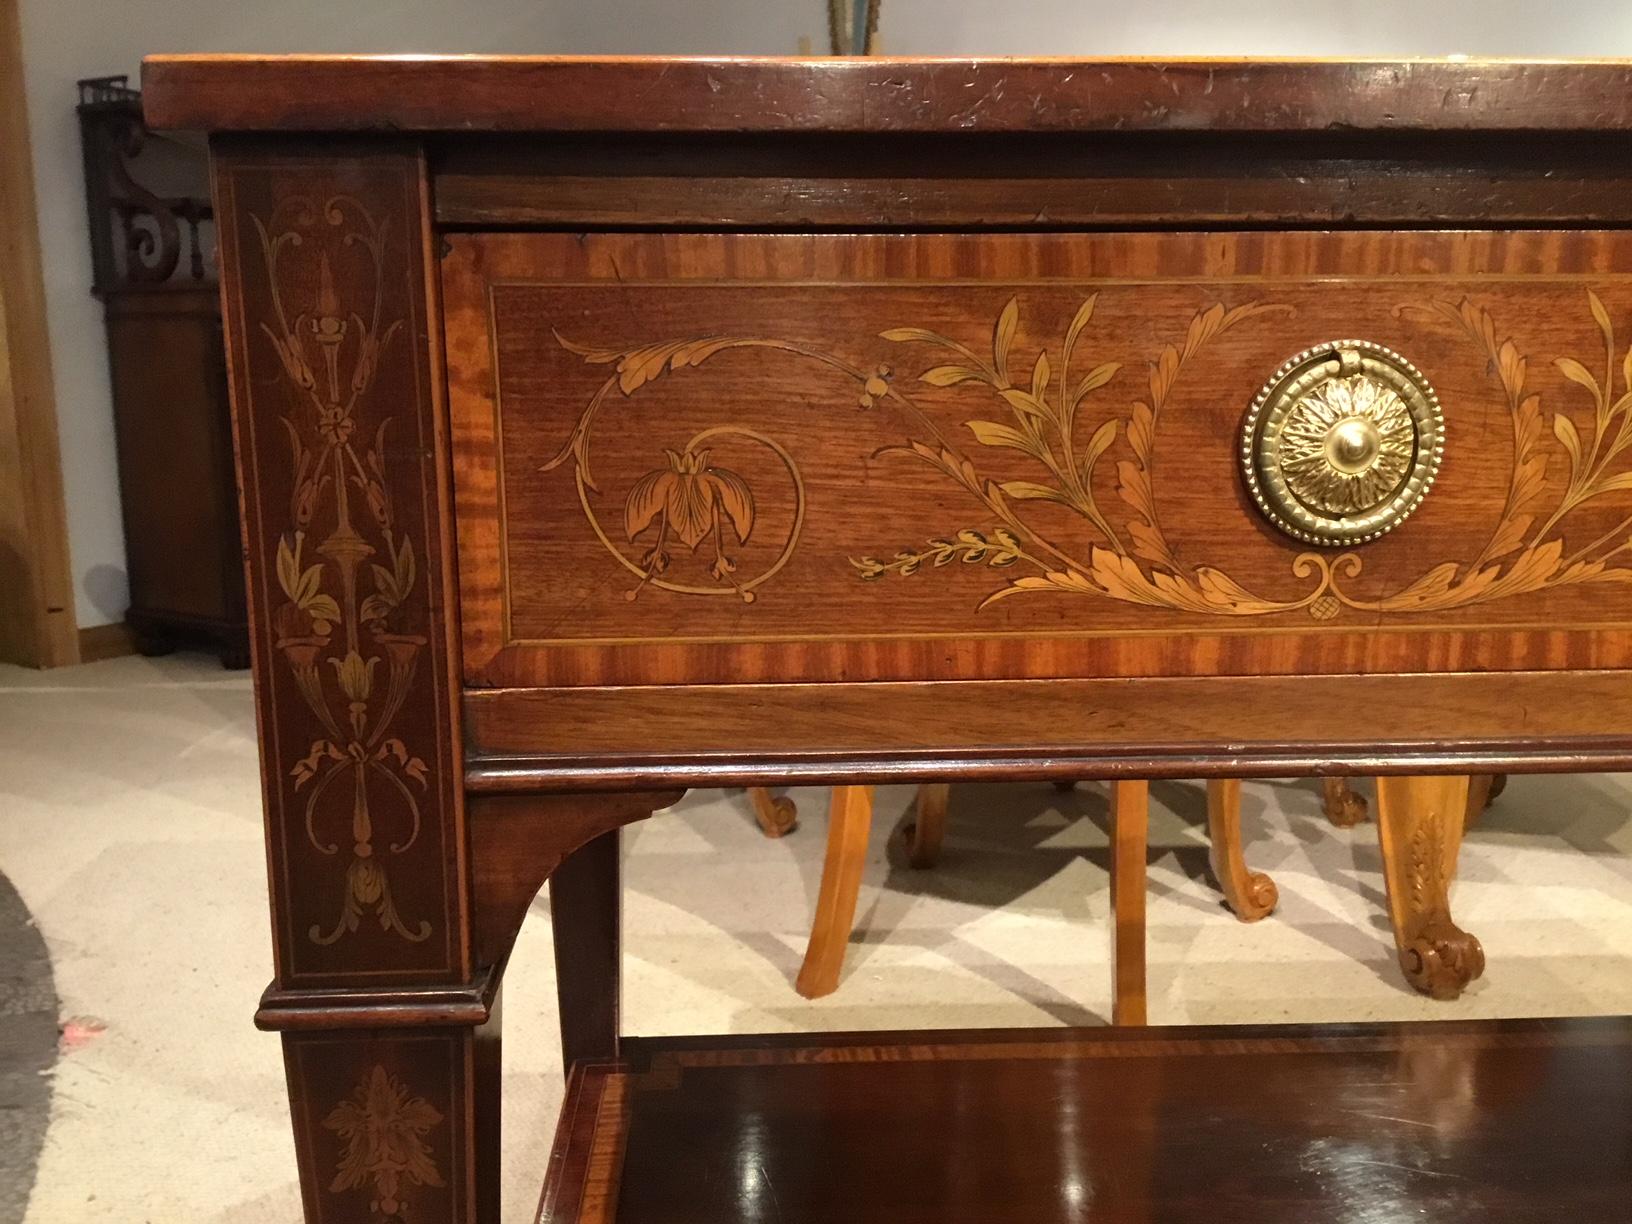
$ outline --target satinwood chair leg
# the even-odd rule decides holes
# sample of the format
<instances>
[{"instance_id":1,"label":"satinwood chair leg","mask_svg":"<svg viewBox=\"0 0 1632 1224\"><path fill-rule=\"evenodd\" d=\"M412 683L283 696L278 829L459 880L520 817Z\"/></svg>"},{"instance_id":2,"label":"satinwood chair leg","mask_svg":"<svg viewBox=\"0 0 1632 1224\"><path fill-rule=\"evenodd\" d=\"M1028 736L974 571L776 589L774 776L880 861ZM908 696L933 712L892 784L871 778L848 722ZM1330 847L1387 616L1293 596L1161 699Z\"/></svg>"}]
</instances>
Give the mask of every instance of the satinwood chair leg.
<instances>
[{"instance_id":1,"label":"satinwood chair leg","mask_svg":"<svg viewBox=\"0 0 1632 1224\"><path fill-rule=\"evenodd\" d=\"M1322 779L1324 813L1332 825L1342 828L1350 828L1364 821L1366 817L1367 807L1365 798L1353 789L1347 778L1340 777L1327 777Z\"/></svg>"},{"instance_id":2,"label":"satinwood chair leg","mask_svg":"<svg viewBox=\"0 0 1632 1224\"><path fill-rule=\"evenodd\" d=\"M1323 807L1328 819L1339 827L1351 827L1366 819L1366 800L1352 789L1346 778L1325 778L1323 782ZM1465 825L1471 827L1505 789L1509 778L1506 774L1471 775Z\"/></svg>"},{"instance_id":3,"label":"satinwood chair leg","mask_svg":"<svg viewBox=\"0 0 1632 1224\"><path fill-rule=\"evenodd\" d=\"M910 866L916 869L930 868L938 861L943 841L951 788L949 784L922 784L917 789L914 818L907 830L909 845L908 855Z\"/></svg>"},{"instance_id":4,"label":"satinwood chair leg","mask_svg":"<svg viewBox=\"0 0 1632 1224\"><path fill-rule=\"evenodd\" d=\"M838 984L852 928L870 834L873 800L873 786L843 786L832 788L825 858L815 915L805 956L795 984L800 995L816 999L832 992Z\"/></svg>"},{"instance_id":5,"label":"satinwood chair leg","mask_svg":"<svg viewBox=\"0 0 1632 1224\"><path fill-rule=\"evenodd\" d=\"M1505 790L1508 779L1507 774L1488 774L1486 775L1473 775L1469 781L1469 789L1465 823L1465 828L1471 828L1500 794Z\"/></svg>"},{"instance_id":6,"label":"satinwood chair leg","mask_svg":"<svg viewBox=\"0 0 1632 1224\"><path fill-rule=\"evenodd\" d=\"M767 838L779 838L794 830L797 826L797 808L792 799L786 796L774 796L767 787L749 787L748 792L758 825Z\"/></svg>"},{"instance_id":7,"label":"satinwood chair leg","mask_svg":"<svg viewBox=\"0 0 1632 1224\"><path fill-rule=\"evenodd\" d=\"M1147 1021L1146 980L1146 894L1149 784L1145 781L1119 781L1112 785L1111 822L1111 851L1113 1023L1120 1025L1144 1025Z\"/></svg>"},{"instance_id":8,"label":"satinwood chair leg","mask_svg":"<svg viewBox=\"0 0 1632 1224\"><path fill-rule=\"evenodd\" d=\"M1250 871L1245 864L1241 824L1241 781L1237 779L1214 779L1206 786L1211 868L1219 887L1233 913L1243 922L1257 921L1269 914L1278 903L1278 888L1267 874Z\"/></svg>"},{"instance_id":9,"label":"satinwood chair leg","mask_svg":"<svg viewBox=\"0 0 1632 1224\"><path fill-rule=\"evenodd\" d=\"M1400 962L1408 980L1420 990L1440 999L1453 999L1484 970L1485 960L1480 941L1453 923L1448 896L1468 810L1468 776L1419 776L1415 777L1382 777L1377 780L1377 818L1390 915Z\"/></svg>"}]
</instances>

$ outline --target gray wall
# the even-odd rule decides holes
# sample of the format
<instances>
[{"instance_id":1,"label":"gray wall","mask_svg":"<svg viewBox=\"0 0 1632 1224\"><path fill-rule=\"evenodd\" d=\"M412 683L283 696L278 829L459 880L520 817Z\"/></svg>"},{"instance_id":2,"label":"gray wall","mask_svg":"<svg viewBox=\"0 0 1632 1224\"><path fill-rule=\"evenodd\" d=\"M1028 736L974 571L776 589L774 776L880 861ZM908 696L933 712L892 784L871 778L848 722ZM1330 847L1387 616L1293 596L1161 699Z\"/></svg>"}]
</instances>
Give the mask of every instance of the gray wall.
<instances>
[{"instance_id":1,"label":"gray wall","mask_svg":"<svg viewBox=\"0 0 1632 1224\"><path fill-rule=\"evenodd\" d=\"M826 0L195 0L21 0L26 70L79 623L86 627L119 619L127 602L108 381L99 306L91 296L73 84L80 77L135 71L142 54L163 51L314 51L576 53L795 53L803 35L819 50L826 45ZM1632 4L1624 0L1582 0L1552 10L1531 0L1300 0L1228 5L1211 0L1166 0L1160 5L1094 0L975 3L970 0L884 0L880 49L901 54L1405 56L1446 54L1603 57L1632 55Z\"/></svg>"}]
</instances>

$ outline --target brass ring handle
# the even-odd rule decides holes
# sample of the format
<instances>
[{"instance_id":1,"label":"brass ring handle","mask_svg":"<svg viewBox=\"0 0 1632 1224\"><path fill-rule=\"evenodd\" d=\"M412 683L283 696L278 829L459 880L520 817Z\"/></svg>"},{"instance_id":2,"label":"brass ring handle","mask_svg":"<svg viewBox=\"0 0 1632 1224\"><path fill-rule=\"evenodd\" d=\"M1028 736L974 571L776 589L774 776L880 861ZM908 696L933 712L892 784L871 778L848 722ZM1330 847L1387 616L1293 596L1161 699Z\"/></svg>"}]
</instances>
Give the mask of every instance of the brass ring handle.
<instances>
[{"instance_id":1,"label":"brass ring handle","mask_svg":"<svg viewBox=\"0 0 1632 1224\"><path fill-rule=\"evenodd\" d=\"M1365 340L1335 340L1307 349L1285 362L1258 393L1243 425L1240 457L1250 493L1266 518L1282 532L1308 543L1326 546L1352 545L1376 539L1404 521L1421 503L1439 472L1446 435L1438 396L1420 371L1397 352Z\"/></svg>"}]
</instances>

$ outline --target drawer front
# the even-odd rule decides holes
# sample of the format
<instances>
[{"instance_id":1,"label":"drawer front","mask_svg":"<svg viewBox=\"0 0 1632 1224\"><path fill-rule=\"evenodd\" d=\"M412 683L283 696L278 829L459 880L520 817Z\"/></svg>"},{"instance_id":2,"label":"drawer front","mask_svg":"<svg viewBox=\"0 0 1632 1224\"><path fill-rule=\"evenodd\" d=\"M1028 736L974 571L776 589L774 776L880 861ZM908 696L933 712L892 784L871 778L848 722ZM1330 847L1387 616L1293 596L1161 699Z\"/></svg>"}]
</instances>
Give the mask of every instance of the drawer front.
<instances>
[{"instance_id":1,"label":"drawer front","mask_svg":"<svg viewBox=\"0 0 1632 1224\"><path fill-rule=\"evenodd\" d=\"M1405 233L850 236L469 234L450 236L443 271L466 679L480 686L1308 673L1624 667L1632 657L1632 280L1632 237L1615 233ZM1277 497L1349 522L1377 502L1372 531L1310 530ZM1288 390L1282 367L1311 348L1330 375ZM1280 404L1281 437L1249 436ZM1293 479L1255 481L1277 465Z\"/></svg>"}]
</instances>

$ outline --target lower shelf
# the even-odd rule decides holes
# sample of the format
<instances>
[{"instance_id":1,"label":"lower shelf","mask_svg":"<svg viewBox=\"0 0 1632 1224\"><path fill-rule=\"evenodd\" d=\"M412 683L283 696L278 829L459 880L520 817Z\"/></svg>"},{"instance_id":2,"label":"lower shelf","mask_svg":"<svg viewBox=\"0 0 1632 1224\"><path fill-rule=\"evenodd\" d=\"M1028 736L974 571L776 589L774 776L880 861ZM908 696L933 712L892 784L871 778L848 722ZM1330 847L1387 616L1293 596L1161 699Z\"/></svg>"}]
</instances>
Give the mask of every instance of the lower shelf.
<instances>
[{"instance_id":1,"label":"lower shelf","mask_svg":"<svg viewBox=\"0 0 1632 1224\"><path fill-rule=\"evenodd\" d=\"M1632 1018L1349 1026L913 1032L626 1040L621 1061L573 1068L541 1205L540 1224L885 1224L1046 1224L1053 1221L1202 1222L1628 1220L1632 1211Z\"/></svg>"}]
</instances>

